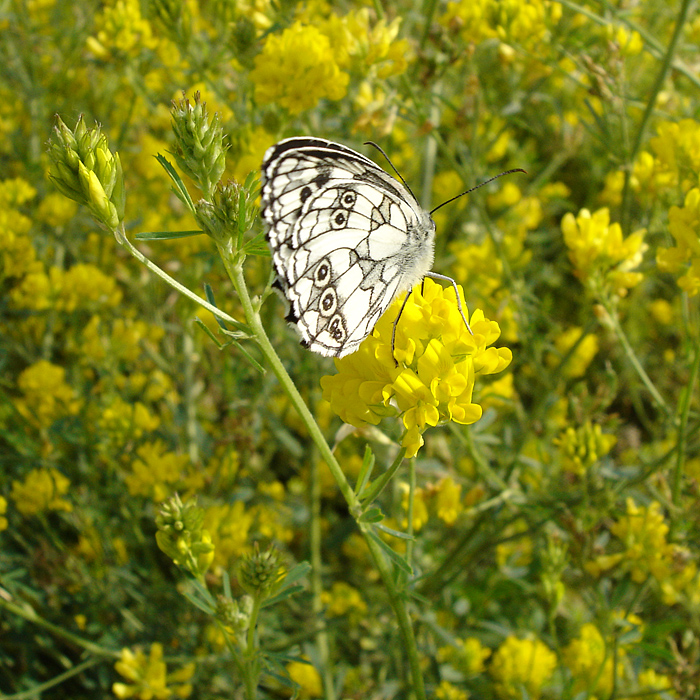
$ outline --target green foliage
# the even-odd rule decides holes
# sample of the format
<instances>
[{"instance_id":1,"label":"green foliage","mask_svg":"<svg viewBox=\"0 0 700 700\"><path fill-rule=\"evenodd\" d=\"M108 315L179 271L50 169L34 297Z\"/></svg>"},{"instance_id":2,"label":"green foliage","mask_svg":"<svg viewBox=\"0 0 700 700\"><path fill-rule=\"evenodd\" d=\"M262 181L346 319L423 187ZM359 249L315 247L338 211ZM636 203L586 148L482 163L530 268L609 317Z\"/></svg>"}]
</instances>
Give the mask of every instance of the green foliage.
<instances>
[{"instance_id":1,"label":"green foliage","mask_svg":"<svg viewBox=\"0 0 700 700\"><path fill-rule=\"evenodd\" d=\"M0 217L0 456L0 694L4 697L317 697L481 699L690 698L700 689L699 440L700 128L696 58L700 19L690 2L600 3L500 0L384 5L246 2L65 3L9 1L0 20ZM505 169L524 168L438 210L435 271L455 277L476 340L465 340L452 289L416 288L397 333L396 364L385 343L397 311L391 309L358 354L333 363L298 346L271 291L271 265L258 212L257 171L268 146L303 132L361 148L368 139L380 144L428 210Z\"/></svg>"}]
</instances>

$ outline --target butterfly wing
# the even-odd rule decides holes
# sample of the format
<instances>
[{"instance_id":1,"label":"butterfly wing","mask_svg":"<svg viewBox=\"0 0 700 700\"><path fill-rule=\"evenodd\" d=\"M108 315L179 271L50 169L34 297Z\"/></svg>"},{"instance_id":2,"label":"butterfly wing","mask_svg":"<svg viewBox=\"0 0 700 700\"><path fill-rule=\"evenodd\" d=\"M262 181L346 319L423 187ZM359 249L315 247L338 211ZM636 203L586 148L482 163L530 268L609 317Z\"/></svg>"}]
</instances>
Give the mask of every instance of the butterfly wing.
<instances>
[{"instance_id":1,"label":"butterfly wing","mask_svg":"<svg viewBox=\"0 0 700 700\"><path fill-rule=\"evenodd\" d=\"M267 151L263 164L262 213L269 228L268 237L278 277L278 285L291 305L288 321L295 323L306 346L323 355L342 356L356 350L397 294L410 288L430 270L433 260L434 224L404 185L391 177L366 157L340 144L310 137L297 137L280 142Z\"/></svg>"}]
</instances>

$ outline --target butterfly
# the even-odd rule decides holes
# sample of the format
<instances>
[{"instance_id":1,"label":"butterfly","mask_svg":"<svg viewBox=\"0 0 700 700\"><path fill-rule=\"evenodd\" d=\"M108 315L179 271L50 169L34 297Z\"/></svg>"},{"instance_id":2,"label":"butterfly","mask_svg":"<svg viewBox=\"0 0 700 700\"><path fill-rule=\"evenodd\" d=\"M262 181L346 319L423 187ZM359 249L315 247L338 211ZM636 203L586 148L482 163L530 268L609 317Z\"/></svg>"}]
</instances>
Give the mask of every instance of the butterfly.
<instances>
[{"instance_id":1,"label":"butterfly","mask_svg":"<svg viewBox=\"0 0 700 700\"><path fill-rule=\"evenodd\" d=\"M455 280L431 272L434 257L435 223L406 185L388 174L367 157L341 144L310 136L287 138L267 150L262 164L261 212L268 229L268 241L277 275L276 285L289 303L288 321L296 325L304 346L322 355L342 357L355 351L396 297L403 292L408 292L426 276L451 281L456 288Z\"/></svg>"}]
</instances>

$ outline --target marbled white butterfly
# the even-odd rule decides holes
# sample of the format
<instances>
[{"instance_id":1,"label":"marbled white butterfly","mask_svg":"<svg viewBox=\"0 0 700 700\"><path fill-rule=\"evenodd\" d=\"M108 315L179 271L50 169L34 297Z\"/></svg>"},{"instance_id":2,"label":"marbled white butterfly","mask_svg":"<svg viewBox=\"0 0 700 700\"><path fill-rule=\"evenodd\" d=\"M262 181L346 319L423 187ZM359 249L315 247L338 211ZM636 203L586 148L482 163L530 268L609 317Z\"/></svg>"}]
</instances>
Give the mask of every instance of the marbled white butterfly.
<instances>
[{"instance_id":1,"label":"marbled white butterfly","mask_svg":"<svg viewBox=\"0 0 700 700\"><path fill-rule=\"evenodd\" d=\"M455 281L430 271L434 256L435 224L405 184L390 176L367 157L343 145L314 137L292 137L277 143L266 152L262 166L261 206L263 219L269 227L268 240L277 274L277 284L291 306L286 320L296 325L305 346L321 355L342 357L356 350L398 294L410 290L426 276Z\"/></svg>"}]
</instances>

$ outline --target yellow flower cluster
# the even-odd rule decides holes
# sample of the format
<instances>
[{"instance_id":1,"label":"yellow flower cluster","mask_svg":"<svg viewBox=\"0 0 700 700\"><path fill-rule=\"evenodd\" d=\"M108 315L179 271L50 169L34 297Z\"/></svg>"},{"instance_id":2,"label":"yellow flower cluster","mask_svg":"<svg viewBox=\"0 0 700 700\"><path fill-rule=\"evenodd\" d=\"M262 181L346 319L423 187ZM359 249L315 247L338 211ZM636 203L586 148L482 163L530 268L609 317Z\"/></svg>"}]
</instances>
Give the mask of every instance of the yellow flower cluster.
<instances>
[{"instance_id":1,"label":"yellow flower cluster","mask_svg":"<svg viewBox=\"0 0 700 700\"><path fill-rule=\"evenodd\" d=\"M700 189L696 187L692 189L687 193L683 207L672 206L669 211L669 231L675 239L676 246L657 250L657 263L661 271L673 273L684 272L678 280L678 285L691 296L697 295L700 290Z\"/></svg>"},{"instance_id":2,"label":"yellow flower cluster","mask_svg":"<svg viewBox=\"0 0 700 700\"><path fill-rule=\"evenodd\" d=\"M684 593L694 599L698 596L698 567L690 558L690 552L684 547L667 541L669 527L664 520L660 504L655 501L648 506L638 506L632 498L627 498L626 513L611 526L610 531L624 544L624 551L613 554L602 554L586 564L585 569L596 577L615 569L623 573L628 573L633 581L641 584L651 576L659 583L664 602L669 605L676 603Z\"/></svg>"},{"instance_id":3,"label":"yellow flower cluster","mask_svg":"<svg viewBox=\"0 0 700 700\"><path fill-rule=\"evenodd\" d=\"M166 499L174 490L173 485L182 482L184 472L189 462L189 458L185 455L181 455L168 451L164 443L158 440L152 443L147 443L139 447L137 451L138 458L134 460L130 473L126 475L125 480L129 493L133 496L142 495L150 498L157 503Z\"/></svg>"},{"instance_id":4,"label":"yellow flower cluster","mask_svg":"<svg viewBox=\"0 0 700 700\"><path fill-rule=\"evenodd\" d=\"M438 650L437 657L438 661L442 663L450 663L454 668L468 677L477 675L484 672L485 666L484 662L491 656L491 650L483 645L479 639L475 637L468 637L463 639L455 639L455 646L448 646L442 647Z\"/></svg>"},{"instance_id":5,"label":"yellow flower cluster","mask_svg":"<svg viewBox=\"0 0 700 700\"><path fill-rule=\"evenodd\" d=\"M575 273L591 290L598 297L614 294L621 297L626 295L628 289L638 284L642 279L642 273L631 271L641 263L643 254L648 247L643 241L645 230L641 229L623 239L621 226L617 223L610 223L609 210L603 207L592 214L588 209L582 209L576 218L569 212L562 218L561 227Z\"/></svg>"},{"instance_id":6,"label":"yellow flower cluster","mask_svg":"<svg viewBox=\"0 0 700 700\"><path fill-rule=\"evenodd\" d=\"M360 592L355 588L344 582L334 582L330 591L323 591L321 595L321 601L326 606L327 612L331 617L348 617L351 625L360 621L367 611L367 606Z\"/></svg>"},{"instance_id":7,"label":"yellow flower cluster","mask_svg":"<svg viewBox=\"0 0 700 700\"><path fill-rule=\"evenodd\" d=\"M400 414L405 430L402 442L408 456L414 456L424 443L422 435L426 428L451 421L462 424L475 423L481 416L481 407L471 401L476 376L500 372L512 361L510 349L489 347L500 335L498 324L485 318L482 311L476 310L469 321L474 335L468 331L460 314L453 288L445 290L428 277L421 287L417 285L404 309L396 331L395 349L392 356L392 331L403 300L399 298L382 317L371 334L354 354L335 360L338 374L321 378L324 398L330 402L332 410L345 422L358 427L366 423L377 425L384 416Z\"/></svg>"},{"instance_id":8,"label":"yellow flower cluster","mask_svg":"<svg viewBox=\"0 0 700 700\"><path fill-rule=\"evenodd\" d=\"M4 497L0 496L0 532L8 528L8 521L5 516L7 511L7 501Z\"/></svg>"},{"instance_id":9,"label":"yellow flower cluster","mask_svg":"<svg viewBox=\"0 0 700 700\"><path fill-rule=\"evenodd\" d=\"M112 687L113 693L121 700L134 697L140 700L151 700L156 699L165 700L174 696L181 698L188 698L192 692L192 686L189 682L195 671L195 664L190 662L177 671L168 674L166 664L163 660L163 648L161 643L152 643L148 658L142 650L134 652L127 648L122 649L120 660L115 663L115 670L129 682L115 682Z\"/></svg>"},{"instance_id":10,"label":"yellow flower cluster","mask_svg":"<svg viewBox=\"0 0 700 700\"><path fill-rule=\"evenodd\" d=\"M489 39L497 39L501 42L529 47L539 47L546 43L549 32L549 27L558 22L562 12L561 3L545 0L536 0L525 3L515 0L458 0L453 2L449 2L445 13L440 19L441 24L459 33L463 40L470 43L477 44Z\"/></svg>"},{"instance_id":11,"label":"yellow flower cluster","mask_svg":"<svg viewBox=\"0 0 700 700\"><path fill-rule=\"evenodd\" d=\"M315 106L320 99L341 100L345 95L350 76L341 70L333 55L333 50L329 38L314 26L307 26L298 21L280 34L270 34L267 38L262 51L255 59L255 66L249 77L255 86L255 98L260 104L275 103L296 114Z\"/></svg>"},{"instance_id":12,"label":"yellow flower cluster","mask_svg":"<svg viewBox=\"0 0 700 700\"><path fill-rule=\"evenodd\" d=\"M141 6L138 0L118 0L112 5L106 7L95 19L96 34L87 38L87 48L98 58L108 60L114 55L129 56L137 56L145 50L154 49L158 43L157 39L153 36L151 25L141 14Z\"/></svg>"},{"instance_id":13,"label":"yellow flower cluster","mask_svg":"<svg viewBox=\"0 0 700 700\"><path fill-rule=\"evenodd\" d=\"M323 686L321 677L317 669L310 663L306 663L299 661L293 661L286 664L286 669L291 679L300 686L299 693L297 697L301 700L308 700L311 698L319 698L323 697Z\"/></svg>"},{"instance_id":14,"label":"yellow flower cluster","mask_svg":"<svg viewBox=\"0 0 700 700\"><path fill-rule=\"evenodd\" d=\"M50 267L47 273L43 268L39 268L25 276L21 283L12 290L11 297L16 307L21 309L44 310L51 308L67 313L71 313L77 310L99 310L106 307L116 307L122 302L122 294L115 279L106 275L94 265L79 263L67 270L56 267Z\"/></svg>"},{"instance_id":15,"label":"yellow flower cluster","mask_svg":"<svg viewBox=\"0 0 700 700\"><path fill-rule=\"evenodd\" d=\"M343 70L354 70L364 75L383 80L390 76L404 72L408 64L409 44L406 39L397 39L402 18L398 17L388 24L385 19L381 19L372 26L369 8L364 7L341 17L332 13L325 22L320 24L320 29L331 41L333 53L338 64Z\"/></svg>"},{"instance_id":16,"label":"yellow flower cluster","mask_svg":"<svg viewBox=\"0 0 700 700\"><path fill-rule=\"evenodd\" d=\"M523 687L527 692L527 696L533 700L537 700L545 684L549 681L557 665L556 655L544 644L538 640L526 639L519 639L511 634L503 643L494 654L488 671L495 681L495 690L498 697L504 700L518 700L523 697Z\"/></svg>"},{"instance_id":17,"label":"yellow flower cluster","mask_svg":"<svg viewBox=\"0 0 700 700\"><path fill-rule=\"evenodd\" d=\"M560 449L563 470L577 476L582 476L599 460L608 453L616 443L617 439L614 435L602 433L601 425L587 421L582 425L576 428L568 426L562 434L554 442Z\"/></svg>"},{"instance_id":18,"label":"yellow flower cluster","mask_svg":"<svg viewBox=\"0 0 700 700\"><path fill-rule=\"evenodd\" d=\"M580 326L572 326L556 336L554 340L554 347L558 353L547 356L546 360L548 367L555 368L566 357L567 361L561 368L561 373L568 378L575 378L582 377L598 351L599 345L597 335L589 334L582 338L583 330ZM573 352L569 353L574 348Z\"/></svg>"},{"instance_id":19,"label":"yellow flower cluster","mask_svg":"<svg viewBox=\"0 0 700 700\"><path fill-rule=\"evenodd\" d=\"M68 512L72 511L72 504L64 498L70 487L70 480L54 468L37 468L29 472L23 482L13 480L11 496L17 510L22 514L28 516L35 515L47 511L61 511Z\"/></svg>"},{"instance_id":20,"label":"yellow flower cluster","mask_svg":"<svg viewBox=\"0 0 700 700\"><path fill-rule=\"evenodd\" d=\"M77 415L82 405L81 399L77 397L75 391L65 380L65 369L51 363L46 360L40 360L27 368L18 377L17 384L23 395L16 403L17 410L28 422L38 427L47 428L51 426L53 422L61 418Z\"/></svg>"},{"instance_id":21,"label":"yellow flower cluster","mask_svg":"<svg viewBox=\"0 0 700 700\"><path fill-rule=\"evenodd\" d=\"M606 647L605 640L596 626L591 623L587 623L582 626L579 637L573 639L563 651L563 660L574 680L574 685L573 689L575 693L585 691L593 693L598 697L608 697L612 692L615 680L613 675L614 663L613 655ZM618 678L623 668L622 664L617 664Z\"/></svg>"},{"instance_id":22,"label":"yellow flower cluster","mask_svg":"<svg viewBox=\"0 0 700 700\"><path fill-rule=\"evenodd\" d=\"M436 689L435 694L435 698L438 700L469 700L469 693L446 680L442 680Z\"/></svg>"}]
</instances>

